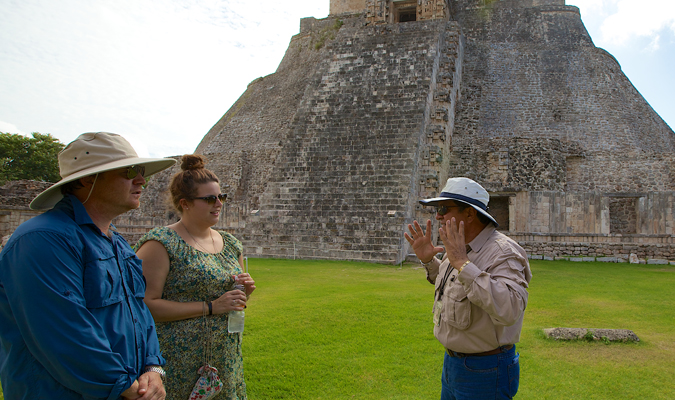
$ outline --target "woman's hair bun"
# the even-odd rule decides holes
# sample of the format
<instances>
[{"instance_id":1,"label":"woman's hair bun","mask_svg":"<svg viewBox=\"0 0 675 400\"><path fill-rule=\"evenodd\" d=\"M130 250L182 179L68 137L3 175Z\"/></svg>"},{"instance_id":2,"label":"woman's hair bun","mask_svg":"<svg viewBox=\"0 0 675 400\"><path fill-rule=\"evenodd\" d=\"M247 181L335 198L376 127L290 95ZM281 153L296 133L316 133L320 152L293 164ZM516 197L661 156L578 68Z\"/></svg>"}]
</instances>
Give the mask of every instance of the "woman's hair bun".
<instances>
[{"instance_id":1,"label":"woman's hair bun","mask_svg":"<svg viewBox=\"0 0 675 400\"><path fill-rule=\"evenodd\" d=\"M206 159L204 156L196 154L187 154L182 156L181 163L181 169L185 171L189 170L193 170L200 169L204 168L206 163Z\"/></svg>"}]
</instances>

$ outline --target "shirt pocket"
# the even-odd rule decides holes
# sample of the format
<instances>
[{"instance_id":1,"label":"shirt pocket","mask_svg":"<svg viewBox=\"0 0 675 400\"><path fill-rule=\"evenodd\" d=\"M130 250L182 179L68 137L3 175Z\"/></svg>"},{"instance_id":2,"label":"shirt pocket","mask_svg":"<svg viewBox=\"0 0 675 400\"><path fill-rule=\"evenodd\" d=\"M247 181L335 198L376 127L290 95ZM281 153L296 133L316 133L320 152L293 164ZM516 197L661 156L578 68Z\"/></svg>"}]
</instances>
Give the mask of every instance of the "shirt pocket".
<instances>
[{"instance_id":1,"label":"shirt pocket","mask_svg":"<svg viewBox=\"0 0 675 400\"><path fill-rule=\"evenodd\" d=\"M123 284L116 258L114 255L108 255L102 254L93 260L85 264L83 284L83 290L87 308L99 308L108 306L122 301L124 296Z\"/></svg>"},{"instance_id":2,"label":"shirt pocket","mask_svg":"<svg viewBox=\"0 0 675 400\"><path fill-rule=\"evenodd\" d=\"M452 284L443 299L443 320L450 325L463 331L469 327L471 320L471 304L464 289L461 284Z\"/></svg>"},{"instance_id":3,"label":"shirt pocket","mask_svg":"<svg viewBox=\"0 0 675 400\"><path fill-rule=\"evenodd\" d=\"M131 290L134 297L143 299L145 296L146 285L146 281L142 271L142 260L138 259L132 252L124 261L127 266L127 270L129 271L129 282L131 282Z\"/></svg>"}]
</instances>

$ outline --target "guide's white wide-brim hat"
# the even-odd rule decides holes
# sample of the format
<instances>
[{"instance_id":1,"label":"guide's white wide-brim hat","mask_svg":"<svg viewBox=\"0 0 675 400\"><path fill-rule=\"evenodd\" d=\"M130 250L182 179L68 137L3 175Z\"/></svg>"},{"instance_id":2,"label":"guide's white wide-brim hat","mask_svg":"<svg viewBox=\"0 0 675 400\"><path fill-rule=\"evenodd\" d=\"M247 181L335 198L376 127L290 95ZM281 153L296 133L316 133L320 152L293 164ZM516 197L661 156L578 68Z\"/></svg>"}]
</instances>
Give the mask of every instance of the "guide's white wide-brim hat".
<instances>
[{"instance_id":1,"label":"guide's white wide-brim hat","mask_svg":"<svg viewBox=\"0 0 675 400\"><path fill-rule=\"evenodd\" d=\"M169 158L140 158L126 139L119 135L105 132L96 133L84 133L64 148L58 155L59 168L62 179L38 195L30 204L30 208L36 210L43 210L52 208L63 196L60 189L65 184L90 175L125 167L136 165L145 166L146 170L144 175L146 178L171 166L177 161Z\"/></svg>"},{"instance_id":2,"label":"guide's white wide-brim hat","mask_svg":"<svg viewBox=\"0 0 675 400\"><path fill-rule=\"evenodd\" d=\"M462 177L449 178L439 197L432 198L418 201L423 205L428 205L432 206L444 201L450 200L462 202L469 205L488 218L498 227L499 225L495 219L488 213L489 194L480 184L468 178Z\"/></svg>"}]
</instances>

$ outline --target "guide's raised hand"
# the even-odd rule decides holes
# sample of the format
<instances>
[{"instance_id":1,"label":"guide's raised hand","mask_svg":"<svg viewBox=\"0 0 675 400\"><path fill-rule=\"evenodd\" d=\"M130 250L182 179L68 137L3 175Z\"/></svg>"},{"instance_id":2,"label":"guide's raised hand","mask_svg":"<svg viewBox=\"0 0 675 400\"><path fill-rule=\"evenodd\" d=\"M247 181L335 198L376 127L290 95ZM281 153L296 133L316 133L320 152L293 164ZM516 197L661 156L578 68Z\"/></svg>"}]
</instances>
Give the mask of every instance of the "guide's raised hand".
<instances>
[{"instance_id":1,"label":"guide's raised hand","mask_svg":"<svg viewBox=\"0 0 675 400\"><path fill-rule=\"evenodd\" d=\"M447 258L454 267L458 264L462 263L466 260L468 260L466 247L464 227L464 222L460 221L458 224L453 216L452 218L439 228L439 235L445 247Z\"/></svg>"},{"instance_id":2,"label":"guide's raised hand","mask_svg":"<svg viewBox=\"0 0 675 400\"><path fill-rule=\"evenodd\" d=\"M427 220L426 229L425 232L416 220L412 224L408 224L408 228L410 232L409 236L407 232L404 235L405 239L409 242L412 248L419 260L425 263L430 262L435 255L444 250L443 248L434 246L431 239L431 230L432 224L431 220Z\"/></svg>"}]
</instances>

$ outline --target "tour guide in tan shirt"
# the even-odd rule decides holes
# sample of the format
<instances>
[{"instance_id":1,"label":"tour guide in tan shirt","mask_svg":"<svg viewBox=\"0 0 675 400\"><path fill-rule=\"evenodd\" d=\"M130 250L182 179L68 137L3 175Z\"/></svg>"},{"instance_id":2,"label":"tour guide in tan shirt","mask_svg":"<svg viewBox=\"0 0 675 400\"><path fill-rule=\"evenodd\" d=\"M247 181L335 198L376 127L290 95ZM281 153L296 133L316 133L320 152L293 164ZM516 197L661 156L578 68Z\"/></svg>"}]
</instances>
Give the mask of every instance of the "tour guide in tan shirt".
<instances>
[{"instance_id":1,"label":"tour guide in tan shirt","mask_svg":"<svg viewBox=\"0 0 675 400\"><path fill-rule=\"evenodd\" d=\"M519 358L514 345L519 339L528 298L527 287L532 277L526 253L516 242L496 230L498 224L488 212L489 195L481 185L468 178L450 178L439 197L420 201L422 205L436 206L436 219L440 222L439 235L446 249L434 246L431 239L431 221L427 220L426 233L416 220L409 226L410 234L405 233L406 238L427 271L427 279L435 285L434 316L434 334L446 349L442 378L441 400L462 399L510 399L517 393L519 381ZM445 250L445 255L441 261L435 255Z\"/></svg>"}]
</instances>

